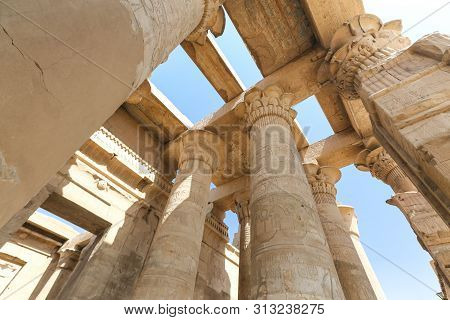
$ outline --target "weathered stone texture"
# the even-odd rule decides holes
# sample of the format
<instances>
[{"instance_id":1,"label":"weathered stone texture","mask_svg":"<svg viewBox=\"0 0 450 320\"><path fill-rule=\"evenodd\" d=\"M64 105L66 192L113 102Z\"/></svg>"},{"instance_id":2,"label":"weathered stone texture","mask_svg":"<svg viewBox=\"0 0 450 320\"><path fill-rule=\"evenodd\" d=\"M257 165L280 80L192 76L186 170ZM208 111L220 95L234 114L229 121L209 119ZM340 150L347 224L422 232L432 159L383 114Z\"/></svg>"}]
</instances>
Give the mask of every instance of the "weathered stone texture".
<instances>
[{"instance_id":1,"label":"weathered stone texture","mask_svg":"<svg viewBox=\"0 0 450 320\"><path fill-rule=\"evenodd\" d=\"M344 298L329 249L324 235L308 183L300 161L300 156L295 147L291 129L294 111L290 109L291 95L285 93L278 87L272 86L263 91L255 90L246 95L247 116L248 122L251 127L251 152L250 201L250 211L252 216L251 231L252 256L251 271L251 299L340 299Z\"/></svg>"},{"instance_id":2,"label":"weathered stone texture","mask_svg":"<svg viewBox=\"0 0 450 320\"><path fill-rule=\"evenodd\" d=\"M47 0L34 1L3 1L0 7L0 40L1 56L0 69L4 77L0 80L1 112L0 123L1 135L11 137L0 141L1 175L6 171L8 179L0 178L0 225L2 226L36 194L91 134L101 126L104 122L150 74L159 64L166 60L170 52L198 26L204 12L204 0L181 1L177 0L128 1L108 0L75 2L64 0L49 4ZM37 27L19 15L24 15L42 28ZM24 149L34 157L23 157ZM52 150L42 147L44 141ZM17 105L27 105L27 108L16 108Z\"/></svg>"},{"instance_id":3,"label":"weathered stone texture","mask_svg":"<svg viewBox=\"0 0 450 320\"><path fill-rule=\"evenodd\" d=\"M154 242L149 252L146 263L142 272L133 297L139 299L193 299L205 219L207 214L206 208L212 173L217 166L217 161L214 157L211 145L214 140L214 134L206 131L189 131L179 139L180 154L179 171L168 201L159 227L156 232Z\"/></svg>"},{"instance_id":4,"label":"weathered stone texture","mask_svg":"<svg viewBox=\"0 0 450 320\"><path fill-rule=\"evenodd\" d=\"M334 262L345 297L349 300L369 300L376 299L376 295L352 241L336 202L336 192L335 183L339 180L341 175L338 169L331 167L320 167L314 164L304 164L305 170L312 189L312 191L319 215Z\"/></svg>"}]
</instances>

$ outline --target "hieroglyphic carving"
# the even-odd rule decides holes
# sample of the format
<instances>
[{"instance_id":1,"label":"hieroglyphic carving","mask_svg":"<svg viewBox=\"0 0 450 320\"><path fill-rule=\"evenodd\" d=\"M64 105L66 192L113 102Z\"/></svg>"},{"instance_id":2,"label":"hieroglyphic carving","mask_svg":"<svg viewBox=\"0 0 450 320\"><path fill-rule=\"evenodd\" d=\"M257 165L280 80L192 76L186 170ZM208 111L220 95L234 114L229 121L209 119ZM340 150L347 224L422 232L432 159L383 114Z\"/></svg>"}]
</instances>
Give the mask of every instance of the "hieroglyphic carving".
<instances>
[{"instance_id":1,"label":"hieroglyphic carving","mask_svg":"<svg viewBox=\"0 0 450 320\"><path fill-rule=\"evenodd\" d=\"M161 222L157 230L146 262L136 287L135 298L144 299L193 299L195 283L208 204L209 189L214 168L219 165L216 150L220 147L213 133L202 130L190 130L177 140L179 151L180 167Z\"/></svg>"},{"instance_id":2,"label":"hieroglyphic carving","mask_svg":"<svg viewBox=\"0 0 450 320\"><path fill-rule=\"evenodd\" d=\"M247 122L250 128L250 172L251 254L251 299L300 299L304 298L317 299L335 299L344 298L314 204L313 198L302 167L291 129L295 112L291 108L292 96L275 85L264 90L254 89L247 93L244 98Z\"/></svg>"}]
</instances>

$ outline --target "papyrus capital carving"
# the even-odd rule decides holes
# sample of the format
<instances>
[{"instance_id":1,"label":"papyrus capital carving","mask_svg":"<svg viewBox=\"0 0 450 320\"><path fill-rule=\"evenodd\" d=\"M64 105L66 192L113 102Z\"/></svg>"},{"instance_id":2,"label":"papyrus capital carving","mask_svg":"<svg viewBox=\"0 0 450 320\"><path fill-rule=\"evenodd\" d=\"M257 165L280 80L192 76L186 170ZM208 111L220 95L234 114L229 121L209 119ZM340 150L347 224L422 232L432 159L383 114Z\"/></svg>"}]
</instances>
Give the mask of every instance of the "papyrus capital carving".
<instances>
[{"instance_id":1,"label":"papyrus capital carving","mask_svg":"<svg viewBox=\"0 0 450 320\"><path fill-rule=\"evenodd\" d=\"M414 191L416 189L410 180L388 153L387 153L383 147L379 147L373 150L365 149L359 153L355 162L355 166L362 171L370 171L372 176L388 184L396 192Z\"/></svg>"},{"instance_id":2,"label":"papyrus capital carving","mask_svg":"<svg viewBox=\"0 0 450 320\"><path fill-rule=\"evenodd\" d=\"M283 91L279 86L273 85L263 90L258 88L254 88L246 93L244 98L244 102L246 106L246 110L245 117L249 126L253 125L259 120L264 121L264 124L276 124L278 119L283 119L291 126L296 115L296 111L290 108L293 100L293 94L283 92Z\"/></svg>"},{"instance_id":3,"label":"papyrus capital carving","mask_svg":"<svg viewBox=\"0 0 450 320\"><path fill-rule=\"evenodd\" d=\"M213 35L217 37L223 34L225 27L225 12L222 5L225 0L204 0L204 13L201 20L199 24L196 28L186 39L186 40L191 42L195 42L201 45L205 44L206 39L208 30L210 30Z\"/></svg>"},{"instance_id":4,"label":"papyrus capital carving","mask_svg":"<svg viewBox=\"0 0 450 320\"><path fill-rule=\"evenodd\" d=\"M184 168L184 166L188 160L197 160L206 163L210 168L213 173L219 166L223 150L222 151L223 146L221 138L216 134L206 130L188 130L178 139L179 155L179 168Z\"/></svg>"},{"instance_id":5,"label":"papyrus capital carving","mask_svg":"<svg viewBox=\"0 0 450 320\"><path fill-rule=\"evenodd\" d=\"M237 194L234 196L235 204L235 209L238 216L239 221L241 224L243 220L246 219L250 218L249 205L249 195L246 193L242 194Z\"/></svg>"},{"instance_id":6,"label":"papyrus capital carving","mask_svg":"<svg viewBox=\"0 0 450 320\"><path fill-rule=\"evenodd\" d=\"M355 17L347 22L336 31L331 41L329 51L319 71L318 78L319 82L323 83L329 80L336 82L337 88L344 97L348 99L355 99L359 98L355 84L355 78L359 71L364 70L383 62L391 57L397 52L409 46L410 42L408 38L401 35L402 25L400 20L391 21L383 24L377 16L369 14L363 14Z\"/></svg>"},{"instance_id":7,"label":"papyrus capital carving","mask_svg":"<svg viewBox=\"0 0 450 320\"><path fill-rule=\"evenodd\" d=\"M333 167L325 166L320 167L319 165L312 163L308 163L303 165L304 166L308 181L311 187L316 203L327 203L336 204L336 192L335 183L340 180L341 174L339 169Z\"/></svg>"}]
</instances>

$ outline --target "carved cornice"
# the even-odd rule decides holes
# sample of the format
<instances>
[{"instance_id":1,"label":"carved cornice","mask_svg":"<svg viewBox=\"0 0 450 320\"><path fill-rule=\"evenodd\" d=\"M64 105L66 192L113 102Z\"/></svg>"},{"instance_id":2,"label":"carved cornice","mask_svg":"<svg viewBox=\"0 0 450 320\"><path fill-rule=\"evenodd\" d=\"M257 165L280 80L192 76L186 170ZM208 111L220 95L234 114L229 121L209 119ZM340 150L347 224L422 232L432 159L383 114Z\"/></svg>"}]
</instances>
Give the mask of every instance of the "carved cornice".
<instances>
[{"instance_id":1,"label":"carved cornice","mask_svg":"<svg viewBox=\"0 0 450 320\"><path fill-rule=\"evenodd\" d=\"M196 28L186 39L186 40L191 42L195 42L201 45L204 45L206 40L208 30L210 30L213 35L217 37L223 34L225 27L225 13L222 5L226 0L204 0L204 13L201 20L199 24Z\"/></svg>"},{"instance_id":2,"label":"carved cornice","mask_svg":"<svg viewBox=\"0 0 450 320\"><path fill-rule=\"evenodd\" d=\"M228 226L217 218L217 217L212 214L208 214L205 221L207 226L220 235L220 236L228 241Z\"/></svg>"},{"instance_id":3,"label":"carved cornice","mask_svg":"<svg viewBox=\"0 0 450 320\"><path fill-rule=\"evenodd\" d=\"M335 187L336 182L340 180L341 174L338 168L330 167L326 166L320 167L319 165L312 163L308 163L303 165L304 166L308 181L310 184L315 201L319 204L322 203L336 204L336 197L337 191Z\"/></svg>"},{"instance_id":4,"label":"carved cornice","mask_svg":"<svg viewBox=\"0 0 450 320\"><path fill-rule=\"evenodd\" d=\"M245 94L244 101L246 108L245 118L250 127L254 125L257 121L263 125L279 123L279 119L284 119L291 127L296 115L296 111L290 108L294 97L293 94L288 93L284 93L280 87L273 85L263 90L256 88L251 89Z\"/></svg>"},{"instance_id":5,"label":"carved cornice","mask_svg":"<svg viewBox=\"0 0 450 320\"><path fill-rule=\"evenodd\" d=\"M172 183L163 176L146 161L124 143L105 128L102 127L92 135L90 139L109 153L114 155L119 160L127 167L149 182L149 184L157 187L162 191L168 194L171 191Z\"/></svg>"},{"instance_id":6,"label":"carved cornice","mask_svg":"<svg viewBox=\"0 0 450 320\"><path fill-rule=\"evenodd\" d=\"M395 55L396 53L410 45L409 39L401 35L402 25L400 20L395 20L384 24L377 16L369 14L364 14L355 17L339 28L334 35L331 41L329 51L319 71L318 78L319 82L322 83L331 80L335 82L338 90L346 99L355 99L359 98L355 81L356 75L362 70L366 70L374 66L385 62Z\"/></svg>"},{"instance_id":7,"label":"carved cornice","mask_svg":"<svg viewBox=\"0 0 450 320\"><path fill-rule=\"evenodd\" d=\"M195 160L206 163L210 167L212 172L218 169L221 159L223 159L223 144L221 138L216 134L206 130L188 130L180 136L178 141L177 141L179 149L179 168L184 168L188 161Z\"/></svg>"}]
</instances>

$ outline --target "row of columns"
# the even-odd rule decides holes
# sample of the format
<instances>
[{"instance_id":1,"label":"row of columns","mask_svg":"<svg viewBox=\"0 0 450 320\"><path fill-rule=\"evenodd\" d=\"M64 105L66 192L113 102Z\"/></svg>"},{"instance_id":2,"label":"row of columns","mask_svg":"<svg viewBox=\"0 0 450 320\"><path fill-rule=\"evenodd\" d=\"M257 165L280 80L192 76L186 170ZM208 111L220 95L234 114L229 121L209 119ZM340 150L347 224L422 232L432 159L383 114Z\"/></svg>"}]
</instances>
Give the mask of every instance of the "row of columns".
<instances>
[{"instance_id":1,"label":"row of columns","mask_svg":"<svg viewBox=\"0 0 450 320\"><path fill-rule=\"evenodd\" d=\"M244 101L247 109L246 119L250 128L251 168L249 195L236 197L236 208L241 225L241 257L239 298L245 299L375 299L384 297L359 242L359 237L346 220L337 205L335 184L340 178L339 170L314 164L302 165L291 131L292 120L295 115L289 107L290 96L277 87L273 86L262 91L256 89L247 94ZM207 211L207 196L212 176L217 168L220 157L218 153L220 138L208 131L187 131L179 140L179 171L160 225L135 293L135 298L162 299L192 299L197 269L204 223ZM378 153L380 162L370 162L369 168L374 175L390 184L398 192L412 189L413 185L393 162L386 160L387 154Z\"/></svg>"},{"instance_id":2,"label":"row of columns","mask_svg":"<svg viewBox=\"0 0 450 320\"><path fill-rule=\"evenodd\" d=\"M278 87L273 86L263 90L254 90L247 94L244 101L247 111L246 121L250 128L251 168L249 193L235 196L236 208L241 225L240 252L239 299L376 299L377 297L351 238L349 228L345 223L336 202L334 185L339 177L339 170L330 168L320 168L315 165L305 165L305 172L291 130L295 113L290 108L290 95L286 94ZM135 298L146 299L193 299L204 224L208 208L208 194L212 176L219 165L221 144L219 136L204 130L189 130L177 140L179 152L179 170L146 262L135 291Z\"/></svg>"},{"instance_id":3,"label":"row of columns","mask_svg":"<svg viewBox=\"0 0 450 320\"><path fill-rule=\"evenodd\" d=\"M64 0L54 12L66 11L72 20L65 24L70 30L49 30L69 39L89 40L93 43L109 42L107 46L91 46L76 56L69 48L77 48L79 43L62 44L59 38L41 30L34 36L36 43L27 42L29 31L17 9L8 1L1 5L9 14L1 16L4 54L8 66L0 65L0 69L15 68L14 77L1 87L8 90L2 111L8 123L0 121L0 126L11 138L1 144L0 158L4 175L0 182L0 199L16 199L0 203L0 225L4 224L37 192L76 149L139 85L159 63L165 60L171 50L190 34L195 41L202 38L196 32L205 33L212 25L222 0L166 1L154 0L151 5L162 10L149 10L146 4L140 3L133 7L119 1L103 1L93 7L82 3L79 8ZM358 252L336 204L334 184L339 176L334 169L308 165L306 176L291 129L295 113L291 108L293 97L275 85L261 90L256 87L245 94L246 121L250 134L250 195L245 208L238 201L244 225L245 269L241 279L247 285L239 295L253 299L375 299L376 295ZM220 164L219 138L208 130L188 131L178 139L179 151L179 171L135 290L135 299L192 299L194 290L210 185L213 175ZM330 67L328 72L333 80L337 80L339 90L350 98L361 97L373 116L375 83L365 69L381 63L396 51L410 44L402 37L397 23L383 24L370 16L351 21L336 35L326 60ZM414 202L425 203L411 181L403 179L404 173L396 167L386 169L368 160L367 167L391 186L398 195L414 192ZM445 275L448 262L441 246L436 246L428 239L422 240ZM45 12L46 4L34 3L33 19L37 24L58 21ZM448 185L448 176L438 165L427 169L440 187ZM446 190L442 189L433 204L440 209L440 217L445 216ZM17 109L8 107L19 103L24 99L33 103L22 116ZM82 85L74 86L61 80L58 75L69 73ZM37 129L27 132L20 129L7 119L22 118L21 125ZM58 151L48 155L36 139L44 140ZM85 38L79 28L78 16L83 16L83 23L89 31ZM52 130L35 128L34 122L52 123ZM399 205L412 222L411 206ZM31 67L24 67L22 50L26 52ZM135 54L123 62L123 48ZM56 62L63 56L70 56L61 67ZM22 157L24 148L33 154L33 158ZM447 69L447 56L437 54ZM372 19L376 29L364 27ZM373 117L375 123L383 125L383 119ZM102 68L95 64L95 58L101 58ZM35 99L35 92L40 92L41 99ZM24 83L33 84L34 88L24 87ZM401 197L397 196L391 203L397 203ZM374 37L375 33L382 33L384 37ZM449 229L443 227L439 236ZM68 126L76 129L67 133ZM47 160L36 163L35 158ZM69 13L73 10L78 10L76 15Z\"/></svg>"},{"instance_id":4,"label":"row of columns","mask_svg":"<svg viewBox=\"0 0 450 320\"><path fill-rule=\"evenodd\" d=\"M307 164L305 175L291 130L295 112L290 109L293 97L275 85L263 89L253 88L244 95L245 118L250 134L250 193L248 199L235 201L241 224L242 269L240 273L241 286L239 296L244 299L375 299L380 296L360 251L358 237L349 228L336 203L336 191L334 184L339 180L339 173L336 169ZM211 160L213 152L204 146L186 145L180 156L180 171L152 249L135 297L164 299L171 298L192 299L207 198L202 192L208 189L215 168ZM382 24L376 16L364 15L352 19L336 33L324 65L328 78L337 82L339 92L350 99L362 97L367 109L373 114L373 104L377 87L371 72L394 56L395 52L411 44L407 38L400 36L401 24L397 22ZM422 242L433 257L439 269L448 265L442 245L436 246L415 225L411 205L402 205L398 202L413 193L414 202L423 206L426 202L413 184L382 149L370 149L366 155L366 165L373 175L384 181L392 187L396 195L391 201L405 213ZM434 232L432 238L445 238L448 232L444 220L436 223L439 232ZM384 84L394 85L395 81L385 74L386 79L374 78ZM213 137L210 133L187 132L185 137L199 135ZM445 208L438 206L441 218L445 216ZM376 117L372 117L375 124L384 124ZM427 215L438 216L435 212L427 209ZM440 201L445 205L445 198L440 198L435 204ZM180 144L185 145L183 137Z\"/></svg>"}]
</instances>

